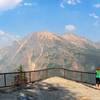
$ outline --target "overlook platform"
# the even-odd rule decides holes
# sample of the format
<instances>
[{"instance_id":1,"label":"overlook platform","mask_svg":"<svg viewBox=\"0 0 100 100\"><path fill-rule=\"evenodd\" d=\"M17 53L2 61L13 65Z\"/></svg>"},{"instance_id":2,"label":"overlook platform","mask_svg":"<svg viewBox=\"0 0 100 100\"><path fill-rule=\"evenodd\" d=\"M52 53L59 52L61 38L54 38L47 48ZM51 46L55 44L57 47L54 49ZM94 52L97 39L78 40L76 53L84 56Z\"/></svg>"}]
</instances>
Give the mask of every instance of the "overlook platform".
<instances>
[{"instance_id":1,"label":"overlook platform","mask_svg":"<svg viewBox=\"0 0 100 100\"><path fill-rule=\"evenodd\" d=\"M21 93L22 93L27 96L30 97L30 100L100 100L100 90L95 89L95 86L86 84L80 83L73 81L58 77L52 77L47 79L46 79L42 81L33 83L34 84L31 84L29 88L16 91L9 93L0 93L0 100L17 100L17 98L20 94Z\"/></svg>"}]
</instances>

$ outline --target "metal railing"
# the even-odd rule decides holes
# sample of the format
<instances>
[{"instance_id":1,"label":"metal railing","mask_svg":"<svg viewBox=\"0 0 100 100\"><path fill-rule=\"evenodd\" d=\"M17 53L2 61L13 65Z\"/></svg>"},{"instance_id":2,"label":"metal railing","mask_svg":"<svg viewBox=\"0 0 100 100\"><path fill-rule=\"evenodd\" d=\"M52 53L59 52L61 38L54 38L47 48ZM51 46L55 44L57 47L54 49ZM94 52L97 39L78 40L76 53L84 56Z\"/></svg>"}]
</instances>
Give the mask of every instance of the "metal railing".
<instances>
[{"instance_id":1,"label":"metal railing","mask_svg":"<svg viewBox=\"0 0 100 100\"><path fill-rule=\"evenodd\" d=\"M85 83L94 84L95 84L95 73L89 72L87 72L75 71L62 68L49 68L47 69L38 70L32 71L26 71L22 73L24 73L24 77L28 78L27 79L27 83L30 83L45 79L50 77L57 76L62 77L66 79L72 80ZM0 87L10 87L14 85L15 77L15 76L19 74L19 72L13 72L11 73L0 73Z\"/></svg>"}]
</instances>

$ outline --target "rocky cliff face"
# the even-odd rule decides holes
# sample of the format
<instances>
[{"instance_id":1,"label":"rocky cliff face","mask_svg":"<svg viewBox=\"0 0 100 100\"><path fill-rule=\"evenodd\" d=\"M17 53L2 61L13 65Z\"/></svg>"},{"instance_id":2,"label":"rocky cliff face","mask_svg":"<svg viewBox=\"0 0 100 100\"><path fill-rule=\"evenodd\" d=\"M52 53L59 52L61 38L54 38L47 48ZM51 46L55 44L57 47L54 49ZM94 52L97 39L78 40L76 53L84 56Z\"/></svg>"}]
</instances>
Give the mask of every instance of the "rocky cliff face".
<instances>
[{"instance_id":1,"label":"rocky cliff face","mask_svg":"<svg viewBox=\"0 0 100 100\"><path fill-rule=\"evenodd\" d=\"M100 66L100 49L96 47L94 43L84 38L82 38L71 33L63 36L59 36L56 34L48 32L35 32L28 35L22 40L20 44L18 44L14 43L13 45L0 50L0 71L3 72L15 71L21 63L24 67L24 70L31 70L47 68L58 67L63 67L65 68L74 70L91 71L95 70L95 66L96 68L99 64Z\"/></svg>"}]
</instances>

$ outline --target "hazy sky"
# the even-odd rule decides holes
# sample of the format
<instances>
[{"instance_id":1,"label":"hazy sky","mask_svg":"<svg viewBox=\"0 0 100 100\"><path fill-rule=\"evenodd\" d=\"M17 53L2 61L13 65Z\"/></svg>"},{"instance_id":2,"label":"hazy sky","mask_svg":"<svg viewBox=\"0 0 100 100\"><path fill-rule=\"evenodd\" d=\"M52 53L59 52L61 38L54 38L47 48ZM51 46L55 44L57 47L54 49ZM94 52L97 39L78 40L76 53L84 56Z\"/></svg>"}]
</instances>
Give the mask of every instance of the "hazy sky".
<instances>
[{"instance_id":1,"label":"hazy sky","mask_svg":"<svg viewBox=\"0 0 100 100\"><path fill-rule=\"evenodd\" d=\"M36 31L45 31L47 30L51 32L56 32L62 34L65 32L71 31L78 34L78 35L85 36L85 37L94 41L100 41L100 0L0 0L0 37L6 34L3 33L5 32L9 33L9 36L14 37L23 36L27 33L28 33ZM8 34L7 35L8 37Z\"/></svg>"}]
</instances>

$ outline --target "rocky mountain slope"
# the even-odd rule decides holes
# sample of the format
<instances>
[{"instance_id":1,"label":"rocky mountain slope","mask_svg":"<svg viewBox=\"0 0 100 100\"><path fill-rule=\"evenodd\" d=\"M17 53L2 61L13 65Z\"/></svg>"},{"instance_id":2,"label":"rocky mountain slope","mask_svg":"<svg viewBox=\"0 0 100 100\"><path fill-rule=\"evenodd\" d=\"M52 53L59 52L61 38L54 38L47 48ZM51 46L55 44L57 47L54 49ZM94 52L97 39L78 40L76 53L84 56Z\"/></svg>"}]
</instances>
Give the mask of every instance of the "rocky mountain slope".
<instances>
[{"instance_id":1,"label":"rocky mountain slope","mask_svg":"<svg viewBox=\"0 0 100 100\"><path fill-rule=\"evenodd\" d=\"M89 40L83 37L81 37L77 35L74 33L75 34L71 33L66 33L63 35L63 39L64 38L69 41L73 44L77 46L77 47L86 48L96 48L98 46L96 44Z\"/></svg>"},{"instance_id":2,"label":"rocky mountain slope","mask_svg":"<svg viewBox=\"0 0 100 100\"><path fill-rule=\"evenodd\" d=\"M24 70L31 70L47 68L58 67L63 67L68 69L86 71L94 71L96 67L100 65L100 49L96 47L94 43L90 41L80 37L73 34L68 34L64 36L59 36L56 34L49 32L36 32L29 34L24 38L20 44L14 43L13 45L0 50L0 57L1 55L0 62L0 72L3 72L16 71L16 70L21 63L24 67Z\"/></svg>"}]
</instances>

